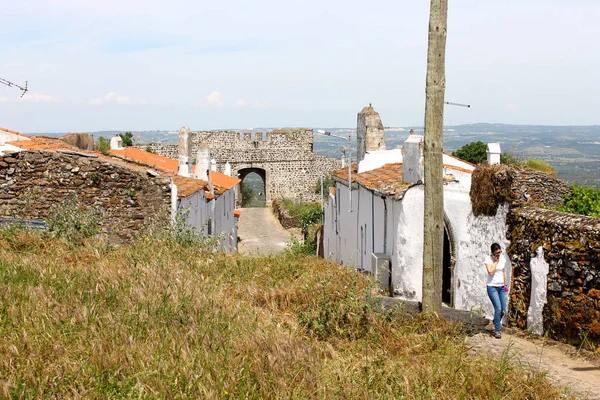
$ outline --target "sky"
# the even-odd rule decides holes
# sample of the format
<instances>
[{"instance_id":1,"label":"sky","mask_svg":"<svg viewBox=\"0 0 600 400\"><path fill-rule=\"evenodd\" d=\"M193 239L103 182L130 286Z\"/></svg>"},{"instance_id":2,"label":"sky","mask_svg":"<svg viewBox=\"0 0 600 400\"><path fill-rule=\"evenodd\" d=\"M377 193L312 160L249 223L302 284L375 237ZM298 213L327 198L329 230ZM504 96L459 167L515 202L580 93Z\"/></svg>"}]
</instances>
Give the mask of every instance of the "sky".
<instances>
[{"instance_id":1,"label":"sky","mask_svg":"<svg viewBox=\"0 0 600 400\"><path fill-rule=\"evenodd\" d=\"M379 113L385 126L422 126L424 115L429 2L410 0L363 1L345 0L222 0L218 1L86 0L31 0L4 2L0 11L3 22L0 26L0 77L21 85L27 80L30 91L21 99L19 89L0 85L0 126L25 132L79 132L105 130L176 130L185 125L195 129L270 127L355 127L357 113L370 102ZM600 68L600 3L596 0L449 0L446 57L446 101L472 105L468 108L447 105L443 121L448 125L481 122L560 125L600 125L600 80L597 75Z\"/></svg>"}]
</instances>

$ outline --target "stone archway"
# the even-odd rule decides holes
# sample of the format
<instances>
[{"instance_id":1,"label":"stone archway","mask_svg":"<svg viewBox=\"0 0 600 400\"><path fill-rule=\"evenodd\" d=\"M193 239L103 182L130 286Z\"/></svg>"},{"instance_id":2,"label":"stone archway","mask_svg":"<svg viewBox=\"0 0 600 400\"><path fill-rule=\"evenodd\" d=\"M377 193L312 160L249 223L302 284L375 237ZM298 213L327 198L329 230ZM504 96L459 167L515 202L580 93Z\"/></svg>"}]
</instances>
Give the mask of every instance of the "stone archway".
<instances>
[{"instance_id":1,"label":"stone archway","mask_svg":"<svg viewBox=\"0 0 600 400\"><path fill-rule=\"evenodd\" d=\"M254 167L249 167L247 168L242 168L237 170L238 178L242 181L240 184L240 190L238 194L238 202L243 207L265 207L267 204L267 175L265 169ZM252 195L252 199L245 199L244 196Z\"/></svg>"}]
</instances>

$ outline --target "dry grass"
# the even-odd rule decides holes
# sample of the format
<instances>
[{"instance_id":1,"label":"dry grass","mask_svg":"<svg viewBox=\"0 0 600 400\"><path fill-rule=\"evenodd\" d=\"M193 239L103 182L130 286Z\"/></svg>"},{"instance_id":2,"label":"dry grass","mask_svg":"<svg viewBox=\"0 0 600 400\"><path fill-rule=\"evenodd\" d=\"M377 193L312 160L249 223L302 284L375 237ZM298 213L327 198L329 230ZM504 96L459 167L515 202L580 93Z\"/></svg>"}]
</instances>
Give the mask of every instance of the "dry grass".
<instances>
[{"instance_id":1,"label":"dry grass","mask_svg":"<svg viewBox=\"0 0 600 400\"><path fill-rule=\"evenodd\" d=\"M543 399L560 398L561 393L548 384L543 375L528 372L505 357L499 360L469 353L461 326L438 320L372 313L368 306L369 280L343 267L311 257L296 259L287 255L268 258L253 258L224 254L200 252L192 248L166 245L150 238L114 250L96 241L77 248L55 239L44 240L34 233L18 230L0 231L0 397L25 398L372 398L446 399L465 398Z\"/></svg>"}]
</instances>

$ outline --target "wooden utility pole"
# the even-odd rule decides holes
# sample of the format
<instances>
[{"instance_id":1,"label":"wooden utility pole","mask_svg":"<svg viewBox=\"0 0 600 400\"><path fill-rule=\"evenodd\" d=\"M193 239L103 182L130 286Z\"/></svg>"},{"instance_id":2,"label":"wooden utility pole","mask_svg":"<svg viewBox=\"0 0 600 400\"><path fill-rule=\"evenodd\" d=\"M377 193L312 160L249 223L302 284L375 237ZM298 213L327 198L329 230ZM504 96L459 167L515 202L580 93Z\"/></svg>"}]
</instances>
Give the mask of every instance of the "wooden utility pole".
<instances>
[{"instance_id":1,"label":"wooden utility pole","mask_svg":"<svg viewBox=\"0 0 600 400\"><path fill-rule=\"evenodd\" d=\"M424 141L424 226L422 308L424 312L441 312L442 292L443 235L444 234L443 217L443 164L442 160L444 96L445 92L445 52L447 29L447 0L430 0L430 12L428 44Z\"/></svg>"}]
</instances>

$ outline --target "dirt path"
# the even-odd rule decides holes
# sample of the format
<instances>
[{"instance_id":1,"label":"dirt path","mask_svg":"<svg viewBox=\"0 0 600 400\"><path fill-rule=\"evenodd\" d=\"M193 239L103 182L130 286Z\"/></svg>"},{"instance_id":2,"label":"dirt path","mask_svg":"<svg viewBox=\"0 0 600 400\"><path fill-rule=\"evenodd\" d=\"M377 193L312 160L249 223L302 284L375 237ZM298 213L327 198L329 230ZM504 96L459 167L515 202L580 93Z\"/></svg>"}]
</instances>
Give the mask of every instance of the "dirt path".
<instances>
[{"instance_id":1,"label":"dirt path","mask_svg":"<svg viewBox=\"0 0 600 400\"><path fill-rule=\"evenodd\" d=\"M242 208L238 224L238 234L240 241L238 248L241 254L273 254L281 251L285 249L286 243L290 241L290 232L285 230L273 214L270 208Z\"/></svg>"},{"instance_id":2,"label":"dirt path","mask_svg":"<svg viewBox=\"0 0 600 400\"><path fill-rule=\"evenodd\" d=\"M600 399L600 360L590 361L576 355L576 348L550 340L541 338L527 338L503 331L501 340L493 338L489 333L480 333L467 339L475 351L488 351L495 355L500 357L506 350L511 358L530 368L547 372L547 377L558 386L566 388L572 393L592 399Z\"/></svg>"}]
</instances>

